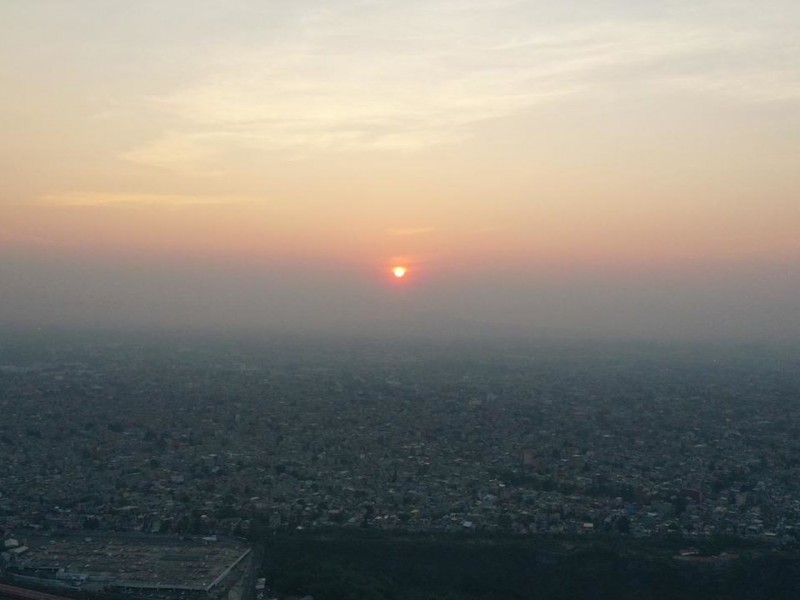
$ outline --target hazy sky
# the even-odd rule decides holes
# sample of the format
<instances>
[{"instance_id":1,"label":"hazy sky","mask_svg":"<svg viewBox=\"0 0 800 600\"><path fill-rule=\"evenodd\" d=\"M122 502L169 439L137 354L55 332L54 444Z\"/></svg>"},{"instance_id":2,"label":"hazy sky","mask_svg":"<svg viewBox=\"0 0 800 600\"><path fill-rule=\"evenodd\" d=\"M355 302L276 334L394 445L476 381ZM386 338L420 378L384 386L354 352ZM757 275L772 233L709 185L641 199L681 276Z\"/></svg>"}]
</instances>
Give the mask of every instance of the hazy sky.
<instances>
[{"instance_id":1,"label":"hazy sky","mask_svg":"<svg viewBox=\"0 0 800 600\"><path fill-rule=\"evenodd\" d=\"M102 325L370 331L526 331L608 336L800 338L800 4L794 0L634 2L630 0L540 1L488 0L248 0L2 0L0 9L0 325ZM392 281L388 268L399 261L410 268L403 282Z\"/></svg>"}]
</instances>

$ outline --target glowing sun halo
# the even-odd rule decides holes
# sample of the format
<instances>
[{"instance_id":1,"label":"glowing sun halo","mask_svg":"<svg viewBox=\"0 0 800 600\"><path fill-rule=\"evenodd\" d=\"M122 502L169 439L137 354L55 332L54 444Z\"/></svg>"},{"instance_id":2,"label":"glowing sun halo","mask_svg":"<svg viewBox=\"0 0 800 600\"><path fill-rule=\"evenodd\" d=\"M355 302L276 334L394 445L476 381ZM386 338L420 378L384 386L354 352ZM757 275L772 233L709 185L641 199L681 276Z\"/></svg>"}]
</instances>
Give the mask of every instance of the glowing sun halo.
<instances>
[{"instance_id":1,"label":"glowing sun halo","mask_svg":"<svg viewBox=\"0 0 800 600\"><path fill-rule=\"evenodd\" d=\"M407 273L407 267L403 266L394 266L392 269L392 273L394 277L398 279L402 279Z\"/></svg>"}]
</instances>

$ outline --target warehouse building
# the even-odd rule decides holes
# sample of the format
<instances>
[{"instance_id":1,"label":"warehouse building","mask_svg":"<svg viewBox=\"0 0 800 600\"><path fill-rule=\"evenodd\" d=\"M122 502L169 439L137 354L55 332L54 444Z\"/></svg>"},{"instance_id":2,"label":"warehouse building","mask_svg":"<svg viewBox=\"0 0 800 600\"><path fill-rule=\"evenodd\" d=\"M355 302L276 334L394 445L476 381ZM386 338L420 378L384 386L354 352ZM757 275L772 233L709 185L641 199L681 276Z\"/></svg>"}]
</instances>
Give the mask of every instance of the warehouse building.
<instances>
[{"instance_id":1,"label":"warehouse building","mask_svg":"<svg viewBox=\"0 0 800 600\"><path fill-rule=\"evenodd\" d=\"M6 578L18 583L63 590L122 593L126 595L154 598L184 598L241 600L253 566L250 548L241 541L206 538L182 538L170 536L102 535L83 535L25 538L24 553L5 553L3 566Z\"/></svg>"}]
</instances>

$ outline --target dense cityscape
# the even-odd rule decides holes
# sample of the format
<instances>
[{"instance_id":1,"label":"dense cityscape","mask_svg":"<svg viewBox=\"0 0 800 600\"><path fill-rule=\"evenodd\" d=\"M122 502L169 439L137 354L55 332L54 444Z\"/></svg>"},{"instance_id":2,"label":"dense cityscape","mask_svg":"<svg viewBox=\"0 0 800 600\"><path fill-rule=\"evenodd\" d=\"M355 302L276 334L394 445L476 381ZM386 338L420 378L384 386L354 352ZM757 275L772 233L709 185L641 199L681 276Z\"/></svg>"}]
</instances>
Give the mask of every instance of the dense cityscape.
<instances>
[{"instance_id":1,"label":"dense cityscape","mask_svg":"<svg viewBox=\"0 0 800 600\"><path fill-rule=\"evenodd\" d=\"M397 343L207 342L77 341L62 338L40 345L8 342L0 355L0 454L0 531L98 531L247 536L256 531L349 528L420 532L494 533L529 537L544 534L681 537L686 543L725 535L790 546L800 540L800 371L784 354L761 349L681 348L676 346L577 344L418 345Z\"/></svg>"},{"instance_id":2,"label":"dense cityscape","mask_svg":"<svg viewBox=\"0 0 800 600\"><path fill-rule=\"evenodd\" d=\"M799 600L800 582L800 1L460 0L139 0L0 0L0 487L0 600Z\"/></svg>"}]
</instances>

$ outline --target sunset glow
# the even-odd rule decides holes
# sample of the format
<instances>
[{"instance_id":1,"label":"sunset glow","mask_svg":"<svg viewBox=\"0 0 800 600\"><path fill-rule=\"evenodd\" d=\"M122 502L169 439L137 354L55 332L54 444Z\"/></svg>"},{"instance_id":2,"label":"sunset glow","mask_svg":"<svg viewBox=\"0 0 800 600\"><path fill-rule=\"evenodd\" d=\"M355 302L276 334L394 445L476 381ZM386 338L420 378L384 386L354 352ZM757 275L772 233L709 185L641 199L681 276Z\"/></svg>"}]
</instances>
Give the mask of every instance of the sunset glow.
<instances>
[{"instance_id":1,"label":"sunset glow","mask_svg":"<svg viewBox=\"0 0 800 600\"><path fill-rule=\"evenodd\" d=\"M797 159L800 154L800 3L790 0L761 3L681 0L665 3L468 0L295 2L150 0L134 3L75 0L68 2L0 2L4 94L0 98L0 323L77 322L125 317L136 323L170 322L172 318L203 324L345 329L371 311L374 324L410 309L509 326L591 327L621 333L728 332L800 332L800 201Z\"/></svg>"}]
</instances>

